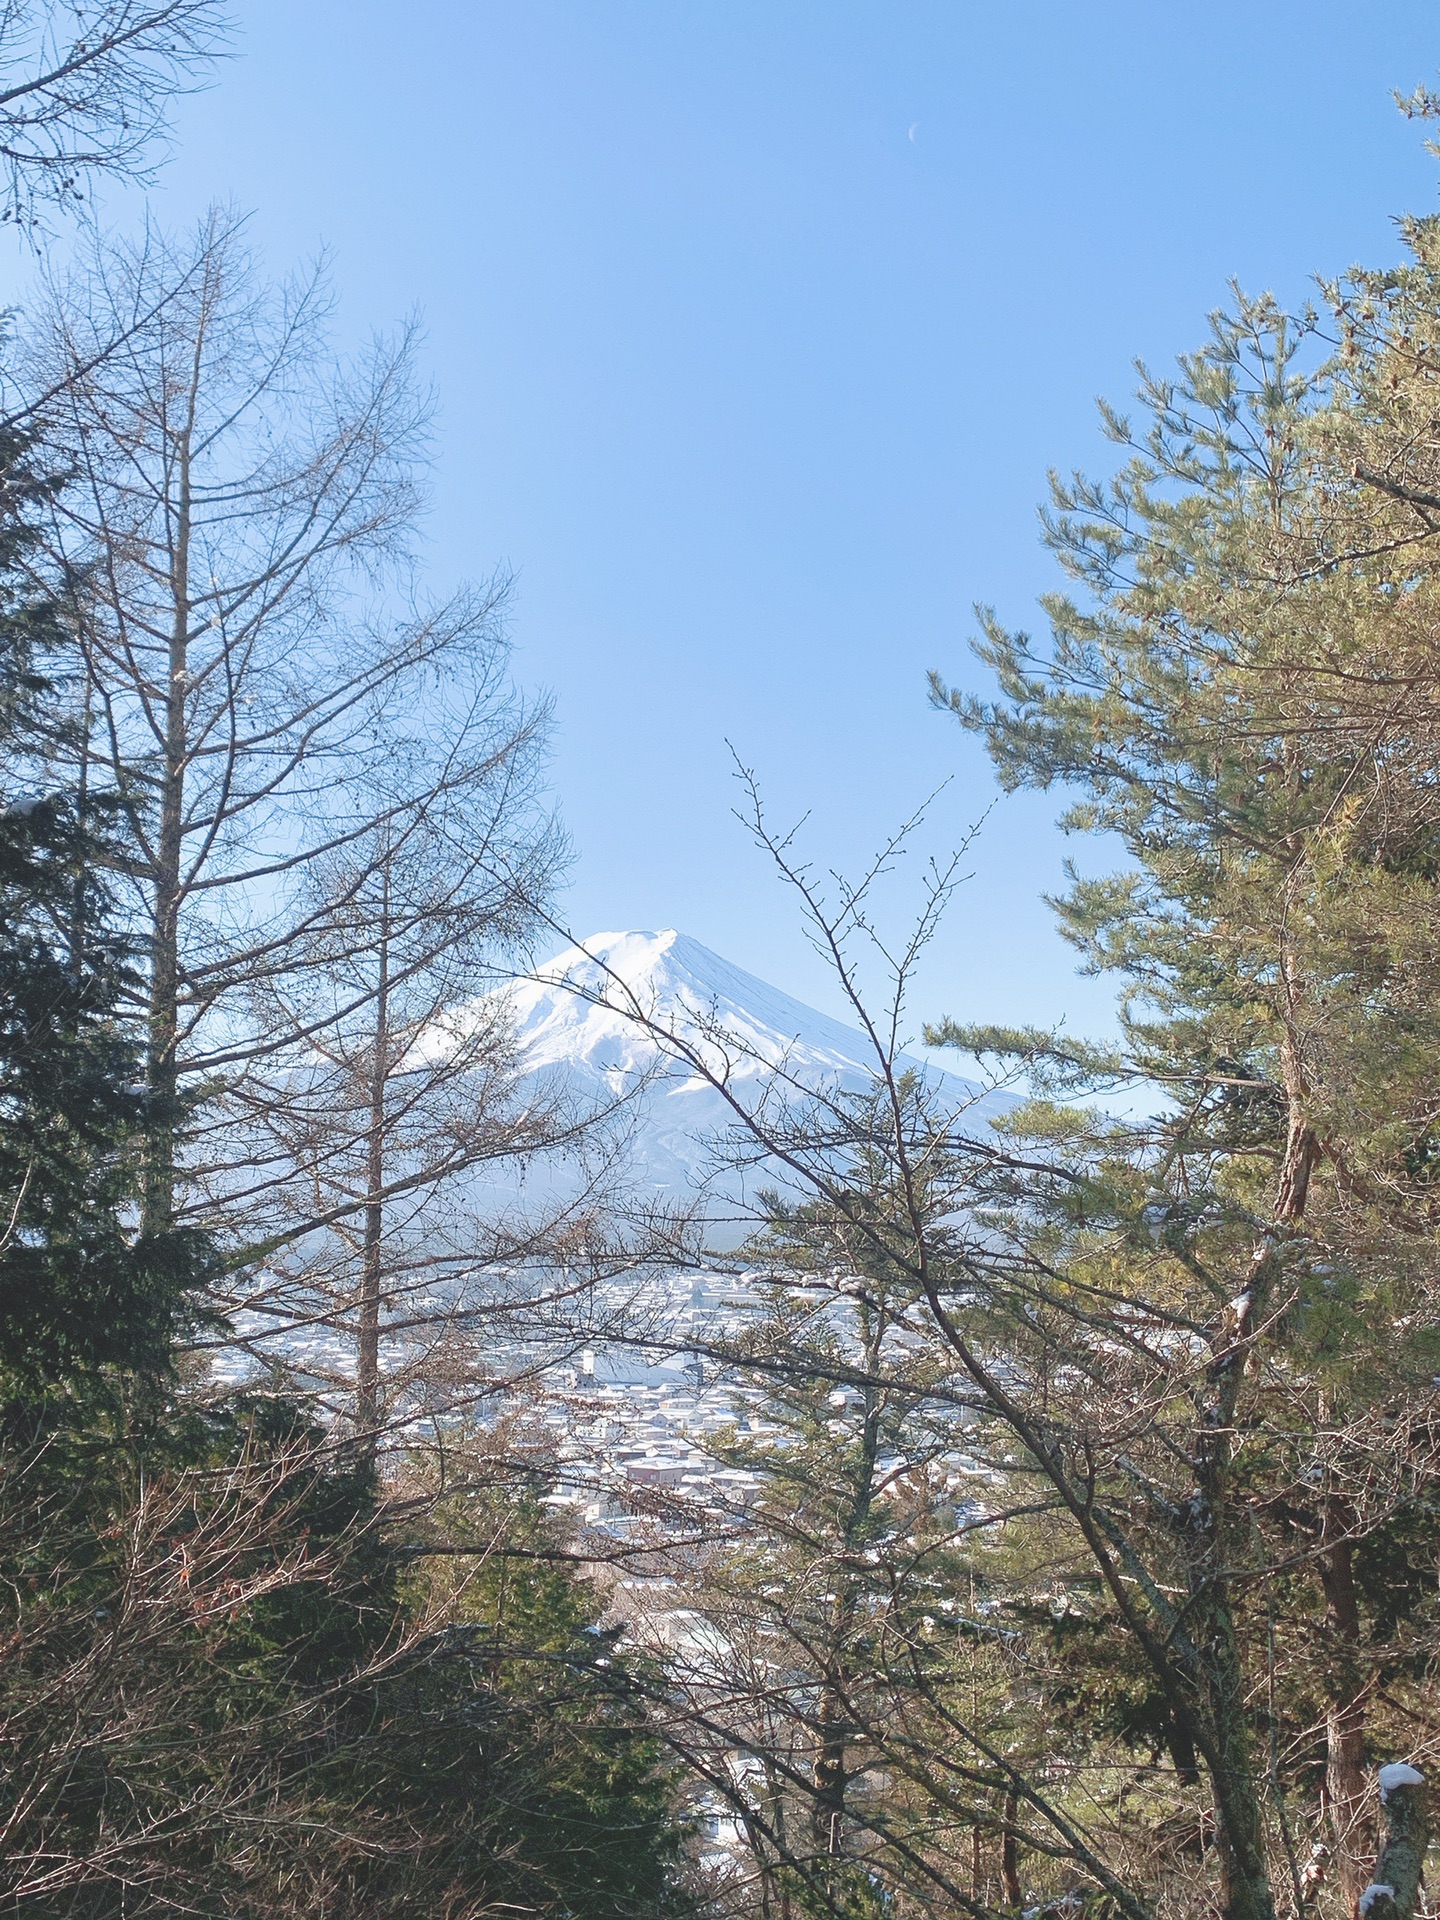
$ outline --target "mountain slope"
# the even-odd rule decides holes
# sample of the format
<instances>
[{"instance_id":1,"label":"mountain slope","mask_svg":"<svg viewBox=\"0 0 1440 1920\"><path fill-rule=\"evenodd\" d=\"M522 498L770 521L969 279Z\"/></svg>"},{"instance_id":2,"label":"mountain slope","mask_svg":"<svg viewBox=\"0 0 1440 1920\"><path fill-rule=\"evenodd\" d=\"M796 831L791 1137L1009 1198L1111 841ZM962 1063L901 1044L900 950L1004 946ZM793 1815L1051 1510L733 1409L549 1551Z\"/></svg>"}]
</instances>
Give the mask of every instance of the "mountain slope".
<instances>
[{"instance_id":1,"label":"mountain slope","mask_svg":"<svg viewBox=\"0 0 1440 1920\"><path fill-rule=\"evenodd\" d=\"M709 1069L723 1071L739 1099L750 1105L782 1079L800 1088L861 1090L869 1085L876 1060L863 1034L794 999L673 929L601 933L562 953L507 990L526 1071L597 1103L636 1090L630 1162L636 1181L671 1199L688 1199L713 1176L714 1143L733 1123L733 1114L716 1089L668 1055L663 1044L634 1017L636 1013L699 1051ZM971 1102L970 1123L977 1132L1006 1102L916 1059L901 1057L949 1103ZM736 1198L738 1176L728 1176L719 1188Z\"/></svg>"}]
</instances>

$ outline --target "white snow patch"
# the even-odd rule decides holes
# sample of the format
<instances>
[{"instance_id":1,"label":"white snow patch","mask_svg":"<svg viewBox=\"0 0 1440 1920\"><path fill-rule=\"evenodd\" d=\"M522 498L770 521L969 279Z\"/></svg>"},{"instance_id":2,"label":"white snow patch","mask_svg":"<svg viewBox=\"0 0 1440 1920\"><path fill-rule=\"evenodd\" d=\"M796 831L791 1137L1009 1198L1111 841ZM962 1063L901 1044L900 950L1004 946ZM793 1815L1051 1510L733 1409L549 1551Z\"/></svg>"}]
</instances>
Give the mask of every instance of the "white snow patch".
<instances>
[{"instance_id":1,"label":"white snow patch","mask_svg":"<svg viewBox=\"0 0 1440 1920\"><path fill-rule=\"evenodd\" d=\"M1404 1787L1425 1785L1425 1776L1408 1763L1393 1763L1380 1767L1377 1775L1381 1802L1386 1802L1391 1791Z\"/></svg>"},{"instance_id":2,"label":"white snow patch","mask_svg":"<svg viewBox=\"0 0 1440 1920\"><path fill-rule=\"evenodd\" d=\"M1375 1900L1382 1897L1395 1898L1395 1886L1385 1883L1372 1883L1363 1890L1358 1903L1358 1911L1361 1916L1367 1915Z\"/></svg>"}]
</instances>

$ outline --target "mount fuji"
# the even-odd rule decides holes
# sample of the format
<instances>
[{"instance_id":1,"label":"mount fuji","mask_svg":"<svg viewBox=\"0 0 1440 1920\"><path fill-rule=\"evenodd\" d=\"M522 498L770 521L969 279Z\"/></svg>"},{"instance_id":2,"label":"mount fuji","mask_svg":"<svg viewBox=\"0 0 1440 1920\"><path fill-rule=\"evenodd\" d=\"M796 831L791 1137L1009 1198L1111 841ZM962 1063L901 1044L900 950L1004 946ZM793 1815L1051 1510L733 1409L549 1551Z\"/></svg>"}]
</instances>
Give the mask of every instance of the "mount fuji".
<instances>
[{"instance_id":1,"label":"mount fuji","mask_svg":"<svg viewBox=\"0 0 1440 1920\"><path fill-rule=\"evenodd\" d=\"M672 1034L713 1069L722 1067L736 1096L750 1106L780 1079L797 1091L861 1091L872 1083L877 1059L863 1034L787 995L677 930L602 932L564 951L506 990L523 1073L597 1106L633 1093L626 1157L634 1181L664 1199L683 1203L716 1186L714 1144L736 1120L722 1094L665 1048L663 1034ZM948 1105L968 1108L967 1124L979 1131L1011 1101L903 1054L896 1063L919 1074ZM729 1198L738 1198L735 1175L718 1183Z\"/></svg>"}]
</instances>

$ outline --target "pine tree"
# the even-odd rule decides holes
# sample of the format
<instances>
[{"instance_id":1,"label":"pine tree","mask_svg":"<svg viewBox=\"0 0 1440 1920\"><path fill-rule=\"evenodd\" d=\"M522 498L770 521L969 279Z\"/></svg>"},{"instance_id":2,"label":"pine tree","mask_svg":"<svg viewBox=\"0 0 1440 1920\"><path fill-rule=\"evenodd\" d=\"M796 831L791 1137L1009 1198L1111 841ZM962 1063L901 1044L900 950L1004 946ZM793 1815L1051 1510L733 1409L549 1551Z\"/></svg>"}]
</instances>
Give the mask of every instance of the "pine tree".
<instances>
[{"instance_id":1,"label":"pine tree","mask_svg":"<svg viewBox=\"0 0 1440 1920\"><path fill-rule=\"evenodd\" d=\"M1435 679L1415 651L1435 593L1431 530L1412 504L1366 478L1383 444L1393 474L1418 394L1395 377L1395 358L1424 369L1436 319L1433 236L1420 231L1418 263L1376 307L1373 284L1334 291L1349 343L1337 359L1316 349L1317 320L1242 301L1172 381L1144 380L1145 430L1107 416L1130 458L1112 482L1057 481L1046 534L1080 592L1046 601L1052 637L1044 648L986 618L981 654L1001 684L994 703L936 691L987 742L1004 784L1078 790L1067 825L1120 837L1131 869L1073 883L1057 911L1089 969L1114 973L1124 988L1119 1047L1094 1050L1050 1036L943 1025L933 1038L1031 1067L1051 1101L1015 1124L1071 1160L1078 1200L1015 1182L1016 1230L1035 1257L1200 1344L1191 1370L1151 1347L1137 1379L1188 1478L1132 1444L1126 1469L1151 1506L1149 1577L1185 1590L1193 1673L1170 1686L1176 1729L1202 1749L1217 1795L1230 1913L1271 1911L1267 1849L1294 1850L1283 1793L1298 1793L1312 1836L1322 1807L1347 1901L1364 1881L1367 1719L1382 1673L1403 1669L1422 1616L1386 1605L1367 1568L1420 1522L1436 1475L1430 1137L1436 1102L1438 935L1430 742ZM1117 1125L1052 1103L1120 1084L1162 1105L1152 1118ZM1307 1695L1325 1726L1319 1761L1303 1720Z\"/></svg>"}]
</instances>

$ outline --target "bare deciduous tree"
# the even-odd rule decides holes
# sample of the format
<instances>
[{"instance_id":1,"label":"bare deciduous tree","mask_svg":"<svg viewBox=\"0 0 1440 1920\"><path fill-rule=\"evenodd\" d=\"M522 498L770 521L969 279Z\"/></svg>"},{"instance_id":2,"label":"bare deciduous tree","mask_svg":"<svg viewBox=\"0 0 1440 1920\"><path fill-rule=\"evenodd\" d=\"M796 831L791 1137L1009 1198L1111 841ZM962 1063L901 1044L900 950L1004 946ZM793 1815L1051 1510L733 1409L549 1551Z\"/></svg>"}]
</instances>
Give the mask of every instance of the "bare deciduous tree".
<instances>
[{"instance_id":1,"label":"bare deciduous tree","mask_svg":"<svg viewBox=\"0 0 1440 1920\"><path fill-rule=\"evenodd\" d=\"M442 724L433 714L423 737L395 715L375 741L371 769L356 790L366 830L313 864L308 875L308 925L292 950L290 970L260 987L263 1028L277 1037L280 1072L252 1075L237 1100L256 1148L258 1182L276 1182L276 1232L267 1251L263 1309L280 1329L347 1330L354 1342L354 1424L374 1439L388 1403L397 1410L420 1381L434 1394L445 1375L459 1399L478 1382L470 1351L480 1319L493 1343L501 1318L501 1272L552 1249L567 1207L517 1205L524 1164L538 1154L561 1155L585 1123L522 1079L501 986L515 945L531 933L536 903L552 885L563 849L537 788L544 711L528 712L498 692ZM307 1362L313 1377L336 1379L322 1357ZM382 1345L396 1364L382 1369Z\"/></svg>"},{"instance_id":2,"label":"bare deciduous tree","mask_svg":"<svg viewBox=\"0 0 1440 1920\"><path fill-rule=\"evenodd\" d=\"M486 995L536 924L564 854L541 794L546 709L519 701L509 683L503 576L425 606L414 592L410 551L427 423L405 336L342 365L329 352L320 279L271 289L260 280L235 220L212 214L192 243L98 247L82 271L56 280L28 350L31 383L54 392L46 431L77 472L54 512L44 564L64 582L87 668L87 778L119 792L134 856L123 880L144 952L149 1091L156 1131L145 1191L148 1223L193 1222L217 1229L242 1280L222 1304L265 1314L268 1345L307 1329L334 1348L338 1337L357 1351L360 1428L376 1427L382 1322L389 1320L410 1379L455 1365L463 1389L482 1305L494 1329L500 1262L530 1267L517 1289L535 1306L567 1288L578 1299L596 1243L594 1186L573 1181L551 1214L510 1205L495 1163L508 1160L510 1201L527 1155L577 1145L585 1118L533 1089L516 1091L505 1007Z\"/></svg>"},{"instance_id":3,"label":"bare deciduous tree","mask_svg":"<svg viewBox=\"0 0 1440 1920\"><path fill-rule=\"evenodd\" d=\"M165 135L168 110L175 96L193 87L204 70L226 47L230 11L218 0L84 0L63 6L52 0L7 0L0 8L0 171L6 184L0 198L0 220L34 225L44 207L78 204L95 178L147 181L154 171L150 155Z\"/></svg>"},{"instance_id":4,"label":"bare deciduous tree","mask_svg":"<svg viewBox=\"0 0 1440 1920\"><path fill-rule=\"evenodd\" d=\"M328 909L304 883L313 864L357 843L374 823L355 815L354 781L376 748L384 717L493 689L504 581L496 580L430 608L400 604L426 415L410 370L410 339L378 344L350 366L327 351L325 287L317 276L275 289L261 282L235 219L214 213L187 246L149 234L133 245L97 245L84 268L55 280L28 347L31 384L53 392L46 435L76 473L56 512L48 561L67 580L89 677L91 773L122 794L134 849L130 899L148 951L148 1073L157 1115L170 1121L172 1149L155 1154L146 1204L156 1222L178 1206L174 1130L193 1087L238 1084L275 1044L253 1021L258 986L283 974ZM225 1115L190 1139L185 1209L233 1183ZM391 804L397 817L422 796L397 791Z\"/></svg>"}]
</instances>

